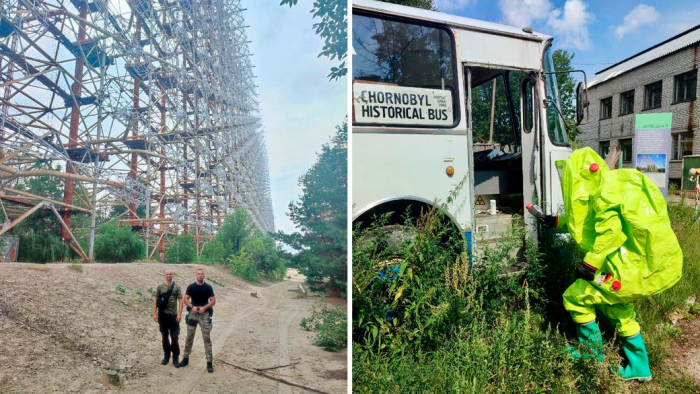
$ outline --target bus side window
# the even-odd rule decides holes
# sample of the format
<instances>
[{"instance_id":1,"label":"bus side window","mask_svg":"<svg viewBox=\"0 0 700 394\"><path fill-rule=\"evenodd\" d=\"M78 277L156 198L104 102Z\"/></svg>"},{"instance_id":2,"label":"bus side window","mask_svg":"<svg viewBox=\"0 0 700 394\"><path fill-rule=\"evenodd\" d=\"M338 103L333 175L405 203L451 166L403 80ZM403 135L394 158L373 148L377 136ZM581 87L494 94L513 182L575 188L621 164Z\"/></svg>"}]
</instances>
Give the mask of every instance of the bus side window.
<instances>
[{"instance_id":1,"label":"bus side window","mask_svg":"<svg viewBox=\"0 0 700 394\"><path fill-rule=\"evenodd\" d=\"M524 133L531 133L534 125L534 114L532 92L532 82L530 78L526 78L522 84L522 110Z\"/></svg>"}]
</instances>

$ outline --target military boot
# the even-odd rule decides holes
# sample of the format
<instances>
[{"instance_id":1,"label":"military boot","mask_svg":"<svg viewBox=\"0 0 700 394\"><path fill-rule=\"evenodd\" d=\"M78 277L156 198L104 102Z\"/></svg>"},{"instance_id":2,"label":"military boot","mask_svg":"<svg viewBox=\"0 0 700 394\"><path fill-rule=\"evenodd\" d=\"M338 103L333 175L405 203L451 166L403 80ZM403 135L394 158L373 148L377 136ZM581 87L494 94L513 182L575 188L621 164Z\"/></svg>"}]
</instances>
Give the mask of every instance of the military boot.
<instances>
[{"instance_id":1,"label":"military boot","mask_svg":"<svg viewBox=\"0 0 700 394\"><path fill-rule=\"evenodd\" d=\"M639 333L630 337L620 337L623 351L628 361L627 366L619 368L618 372L623 379L627 380L636 379L641 382L652 380L652 375L649 366L648 356L644 342L640 332Z\"/></svg>"},{"instance_id":2,"label":"military boot","mask_svg":"<svg viewBox=\"0 0 700 394\"><path fill-rule=\"evenodd\" d=\"M207 370L209 373L213 373L214 372L213 367L213 362L211 361L207 361Z\"/></svg>"},{"instance_id":3,"label":"military boot","mask_svg":"<svg viewBox=\"0 0 700 394\"><path fill-rule=\"evenodd\" d=\"M175 368L179 368L180 367L179 358L179 354L173 354L173 365Z\"/></svg>"},{"instance_id":4,"label":"military boot","mask_svg":"<svg viewBox=\"0 0 700 394\"><path fill-rule=\"evenodd\" d=\"M577 360L582 359L594 358L601 363L604 359L603 346L603 341L601 332L595 321L583 324L577 324L577 334L579 342L584 348L580 351L568 344L568 350L572 358Z\"/></svg>"},{"instance_id":5,"label":"military boot","mask_svg":"<svg viewBox=\"0 0 700 394\"><path fill-rule=\"evenodd\" d=\"M164 355L164 357L161 362L162 365L167 365L170 359L170 352L165 352Z\"/></svg>"},{"instance_id":6,"label":"military boot","mask_svg":"<svg viewBox=\"0 0 700 394\"><path fill-rule=\"evenodd\" d=\"M188 364L188 357L183 357L182 361L179 363L179 367L186 367Z\"/></svg>"}]
</instances>

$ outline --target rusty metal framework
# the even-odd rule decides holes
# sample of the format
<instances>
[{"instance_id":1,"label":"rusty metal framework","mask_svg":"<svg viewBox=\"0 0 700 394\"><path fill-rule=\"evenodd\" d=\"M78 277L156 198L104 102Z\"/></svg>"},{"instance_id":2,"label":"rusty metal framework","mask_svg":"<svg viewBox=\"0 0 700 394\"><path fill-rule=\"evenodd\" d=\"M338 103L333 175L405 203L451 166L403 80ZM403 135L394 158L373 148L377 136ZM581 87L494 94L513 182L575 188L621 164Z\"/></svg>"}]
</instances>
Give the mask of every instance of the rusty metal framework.
<instances>
[{"instance_id":1,"label":"rusty metal framework","mask_svg":"<svg viewBox=\"0 0 700 394\"><path fill-rule=\"evenodd\" d=\"M55 205L62 219L62 238L71 241L71 218L78 214L92 215L90 248L87 259L91 260L96 215L115 204L129 207L120 223L145 233L151 258L156 250L163 254L165 237L184 231L195 234L199 248L216 231L229 211L243 206L259 229L274 232L267 154L260 119L241 0L3 0L0 4L0 184L0 204L14 224L40 205L46 209ZM64 177L65 189L62 202L27 193L13 187L21 177L48 175ZM64 171L37 170L33 168L38 160L62 163ZM146 204L146 215L137 215L137 206Z\"/></svg>"}]
</instances>

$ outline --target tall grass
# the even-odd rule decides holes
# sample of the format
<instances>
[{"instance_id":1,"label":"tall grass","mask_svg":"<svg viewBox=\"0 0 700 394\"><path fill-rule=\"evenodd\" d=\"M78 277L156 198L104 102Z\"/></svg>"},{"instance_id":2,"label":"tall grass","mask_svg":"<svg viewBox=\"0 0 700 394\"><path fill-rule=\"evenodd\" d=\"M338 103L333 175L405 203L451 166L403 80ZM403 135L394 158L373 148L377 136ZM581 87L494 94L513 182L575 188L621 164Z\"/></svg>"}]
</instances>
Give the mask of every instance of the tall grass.
<instances>
[{"instance_id":1,"label":"tall grass","mask_svg":"<svg viewBox=\"0 0 700 394\"><path fill-rule=\"evenodd\" d=\"M622 393L642 390L662 392L682 387L689 392L698 391L700 386L678 372L670 372L660 366L671 343L672 330L666 330L668 313L682 307L688 297L700 289L700 248L689 244L700 236L699 215L683 206L671 206L670 215L685 255L684 276L678 284L660 295L634 302L649 351L656 383L640 387L623 381L613 372L621 362L614 328L601 319L605 342L605 360L602 364L591 360L572 361L566 350L566 344L579 345L575 339L575 326L562 304L562 293L575 280L573 267L582 260L582 254L571 240L540 229L538 246L529 240L525 241L523 255L527 268L524 274L505 274L516 261L511 252L515 245L522 242L523 228L516 224L505 237L505 241L487 248L470 262L468 255L459 248L446 247L445 242L462 242L446 236L439 212L431 213L412 227L417 235L406 241L398 254L385 247L388 236L381 218L372 229L353 232L353 392L453 392L457 393L510 392L607 392Z\"/></svg>"}]
</instances>

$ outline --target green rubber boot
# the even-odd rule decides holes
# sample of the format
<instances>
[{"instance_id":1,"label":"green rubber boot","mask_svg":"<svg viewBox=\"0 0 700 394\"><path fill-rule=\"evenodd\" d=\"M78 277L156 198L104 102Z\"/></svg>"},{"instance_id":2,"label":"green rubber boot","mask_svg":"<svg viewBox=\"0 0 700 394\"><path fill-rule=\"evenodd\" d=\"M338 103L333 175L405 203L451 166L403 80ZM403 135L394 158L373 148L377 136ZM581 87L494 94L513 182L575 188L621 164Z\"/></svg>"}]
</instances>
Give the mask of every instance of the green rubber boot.
<instances>
[{"instance_id":1,"label":"green rubber boot","mask_svg":"<svg viewBox=\"0 0 700 394\"><path fill-rule=\"evenodd\" d=\"M622 378L626 380L636 379L641 382L652 380L652 375L649 367L648 354L641 333L639 333L630 337L621 337L621 343L623 351L629 363L624 368L620 367L618 371Z\"/></svg>"},{"instance_id":2,"label":"green rubber boot","mask_svg":"<svg viewBox=\"0 0 700 394\"><path fill-rule=\"evenodd\" d=\"M595 321L583 324L578 324L577 329L578 339L580 344L587 348L581 351L568 344L568 350L572 358L577 360L584 359L595 358L598 362L602 362L604 360L603 347L603 341L601 332Z\"/></svg>"}]
</instances>

